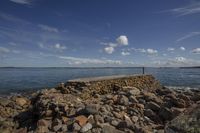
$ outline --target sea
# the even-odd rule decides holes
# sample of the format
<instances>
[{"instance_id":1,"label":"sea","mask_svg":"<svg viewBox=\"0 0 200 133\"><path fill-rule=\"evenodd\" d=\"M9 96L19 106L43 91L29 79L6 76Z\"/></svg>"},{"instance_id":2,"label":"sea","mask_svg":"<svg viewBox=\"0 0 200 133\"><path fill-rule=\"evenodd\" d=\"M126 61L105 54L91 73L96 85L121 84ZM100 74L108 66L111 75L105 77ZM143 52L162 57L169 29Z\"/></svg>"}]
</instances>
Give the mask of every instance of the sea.
<instances>
[{"instance_id":1,"label":"sea","mask_svg":"<svg viewBox=\"0 0 200 133\"><path fill-rule=\"evenodd\" d=\"M0 94L22 93L30 91L34 91L46 88L51 88L57 86L61 82L65 82L72 79L90 77L104 76L117 75L123 75L142 74L142 68L128 67L113 68L109 67L101 68L62 68L58 67L48 68L33 68L29 67L21 68L23 67L18 68L11 67L7 68L0 68ZM200 68L152 68L148 67L144 69L146 74L151 74L165 86L171 88L176 89L196 89L200 90Z\"/></svg>"}]
</instances>

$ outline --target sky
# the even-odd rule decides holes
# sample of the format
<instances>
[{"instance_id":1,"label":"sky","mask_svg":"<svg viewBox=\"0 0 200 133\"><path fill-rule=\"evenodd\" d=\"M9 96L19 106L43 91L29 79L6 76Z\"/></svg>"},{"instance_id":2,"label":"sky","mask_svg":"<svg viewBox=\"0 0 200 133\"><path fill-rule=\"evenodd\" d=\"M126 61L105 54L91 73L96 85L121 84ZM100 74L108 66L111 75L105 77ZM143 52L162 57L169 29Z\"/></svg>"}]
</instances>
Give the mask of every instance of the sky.
<instances>
[{"instance_id":1,"label":"sky","mask_svg":"<svg viewBox=\"0 0 200 133\"><path fill-rule=\"evenodd\" d=\"M135 67L139 66L152 67L169 67L192 66L200 66L200 0L110 0L0 0L0 67Z\"/></svg>"}]
</instances>

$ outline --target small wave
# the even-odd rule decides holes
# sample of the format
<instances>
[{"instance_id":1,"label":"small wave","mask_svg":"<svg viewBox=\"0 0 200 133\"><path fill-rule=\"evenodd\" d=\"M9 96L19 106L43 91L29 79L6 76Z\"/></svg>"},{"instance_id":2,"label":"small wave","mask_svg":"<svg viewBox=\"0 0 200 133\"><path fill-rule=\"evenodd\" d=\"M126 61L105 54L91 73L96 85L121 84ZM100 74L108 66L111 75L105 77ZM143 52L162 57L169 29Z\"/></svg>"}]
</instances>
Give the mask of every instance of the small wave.
<instances>
[{"instance_id":1,"label":"small wave","mask_svg":"<svg viewBox=\"0 0 200 133\"><path fill-rule=\"evenodd\" d=\"M199 86L195 87L183 86L165 86L170 89L181 90L200 90L200 87Z\"/></svg>"}]
</instances>

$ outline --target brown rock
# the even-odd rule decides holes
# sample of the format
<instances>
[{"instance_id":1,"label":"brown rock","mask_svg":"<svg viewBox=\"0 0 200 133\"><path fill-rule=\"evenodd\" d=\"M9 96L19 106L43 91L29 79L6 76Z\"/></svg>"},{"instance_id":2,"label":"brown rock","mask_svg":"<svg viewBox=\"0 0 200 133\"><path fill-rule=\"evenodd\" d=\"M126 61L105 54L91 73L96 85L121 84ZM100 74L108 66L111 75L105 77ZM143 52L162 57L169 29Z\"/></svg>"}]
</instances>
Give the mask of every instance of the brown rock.
<instances>
[{"instance_id":1,"label":"brown rock","mask_svg":"<svg viewBox=\"0 0 200 133\"><path fill-rule=\"evenodd\" d=\"M50 124L49 122L43 119L40 119L37 123L37 127L36 131L39 133L48 133L49 132L48 128Z\"/></svg>"},{"instance_id":2,"label":"brown rock","mask_svg":"<svg viewBox=\"0 0 200 133\"><path fill-rule=\"evenodd\" d=\"M150 102L151 101L152 101L158 104L162 104L164 102L162 100L153 93L149 92L144 92L146 93L143 93L145 100Z\"/></svg>"},{"instance_id":3,"label":"brown rock","mask_svg":"<svg viewBox=\"0 0 200 133\"><path fill-rule=\"evenodd\" d=\"M62 122L64 123L68 123L66 122L70 119L68 117L62 116Z\"/></svg>"},{"instance_id":4,"label":"brown rock","mask_svg":"<svg viewBox=\"0 0 200 133\"><path fill-rule=\"evenodd\" d=\"M17 133L27 133L27 128L21 128L19 129L18 129L14 132Z\"/></svg>"},{"instance_id":5,"label":"brown rock","mask_svg":"<svg viewBox=\"0 0 200 133\"><path fill-rule=\"evenodd\" d=\"M75 119L77 122L81 127L85 125L87 123L88 119L88 118L83 115L79 115L81 116L77 116Z\"/></svg>"},{"instance_id":6,"label":"brown rock","mask_svg":"<svg viewBox=\"0 0 200 133\"><path fill-rule=\"evenodd\" d=\"M171 110L175 118L177 116L185 110L185 108L180 108L172 107Z\"/></svg>"},{"instance_id":7,"label":"brown rock","mask_svg":"<svg viewBox=\"0 0 200 133\"><path fill-rule=\"evenodd\" d=\"M27 104L27 99L23 98L16 98L16 104L20 106L25 106L23 105Z\"/></svg>"},{"instance_id":8,"label":"brown rock","mask_svg":"<svg viewBox=\"0 0 200 133\"><path fill-rule=\"evenodd\" d=\"M128 90L128 94L131 95L136 96L134 95L139 95L140 94L140 90L138 88L129 86L124 87L121 89L125 90Z\"/></svg>"}]
</instances>

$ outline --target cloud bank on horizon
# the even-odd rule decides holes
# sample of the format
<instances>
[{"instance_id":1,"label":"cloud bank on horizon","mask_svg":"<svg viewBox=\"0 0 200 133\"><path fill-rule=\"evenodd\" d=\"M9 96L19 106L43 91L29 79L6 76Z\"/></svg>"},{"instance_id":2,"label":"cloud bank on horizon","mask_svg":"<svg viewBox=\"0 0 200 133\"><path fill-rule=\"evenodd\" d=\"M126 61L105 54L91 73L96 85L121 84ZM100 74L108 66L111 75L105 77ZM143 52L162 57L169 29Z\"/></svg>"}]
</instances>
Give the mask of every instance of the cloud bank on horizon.
<instances>
[{"instance_id":1,"label":"cloud bank on horizon","mask_svg":"<svg viewBox=\"0 0 200 133\"><path fill-rule=\"evenodd\" d=\"M19 67L25 66L40 67L66 67L70 66L81 67L117 67L146 66L161 67L200 66L200 25L198 25L200 12L200 1L186 0L181 1L177 0L162 1L156 0L154 3L149 1L137 1L127 0L126 4L122 0L116 1L112 0L108 1L104 0L100 1L87 0L87 1L75 0L68 0L70 1L61 0L58 2L54 0L2 0L0 4L0 67L12 66ZM147 9L143 10L144 5Z\"/></svg>"}]
</instances>

